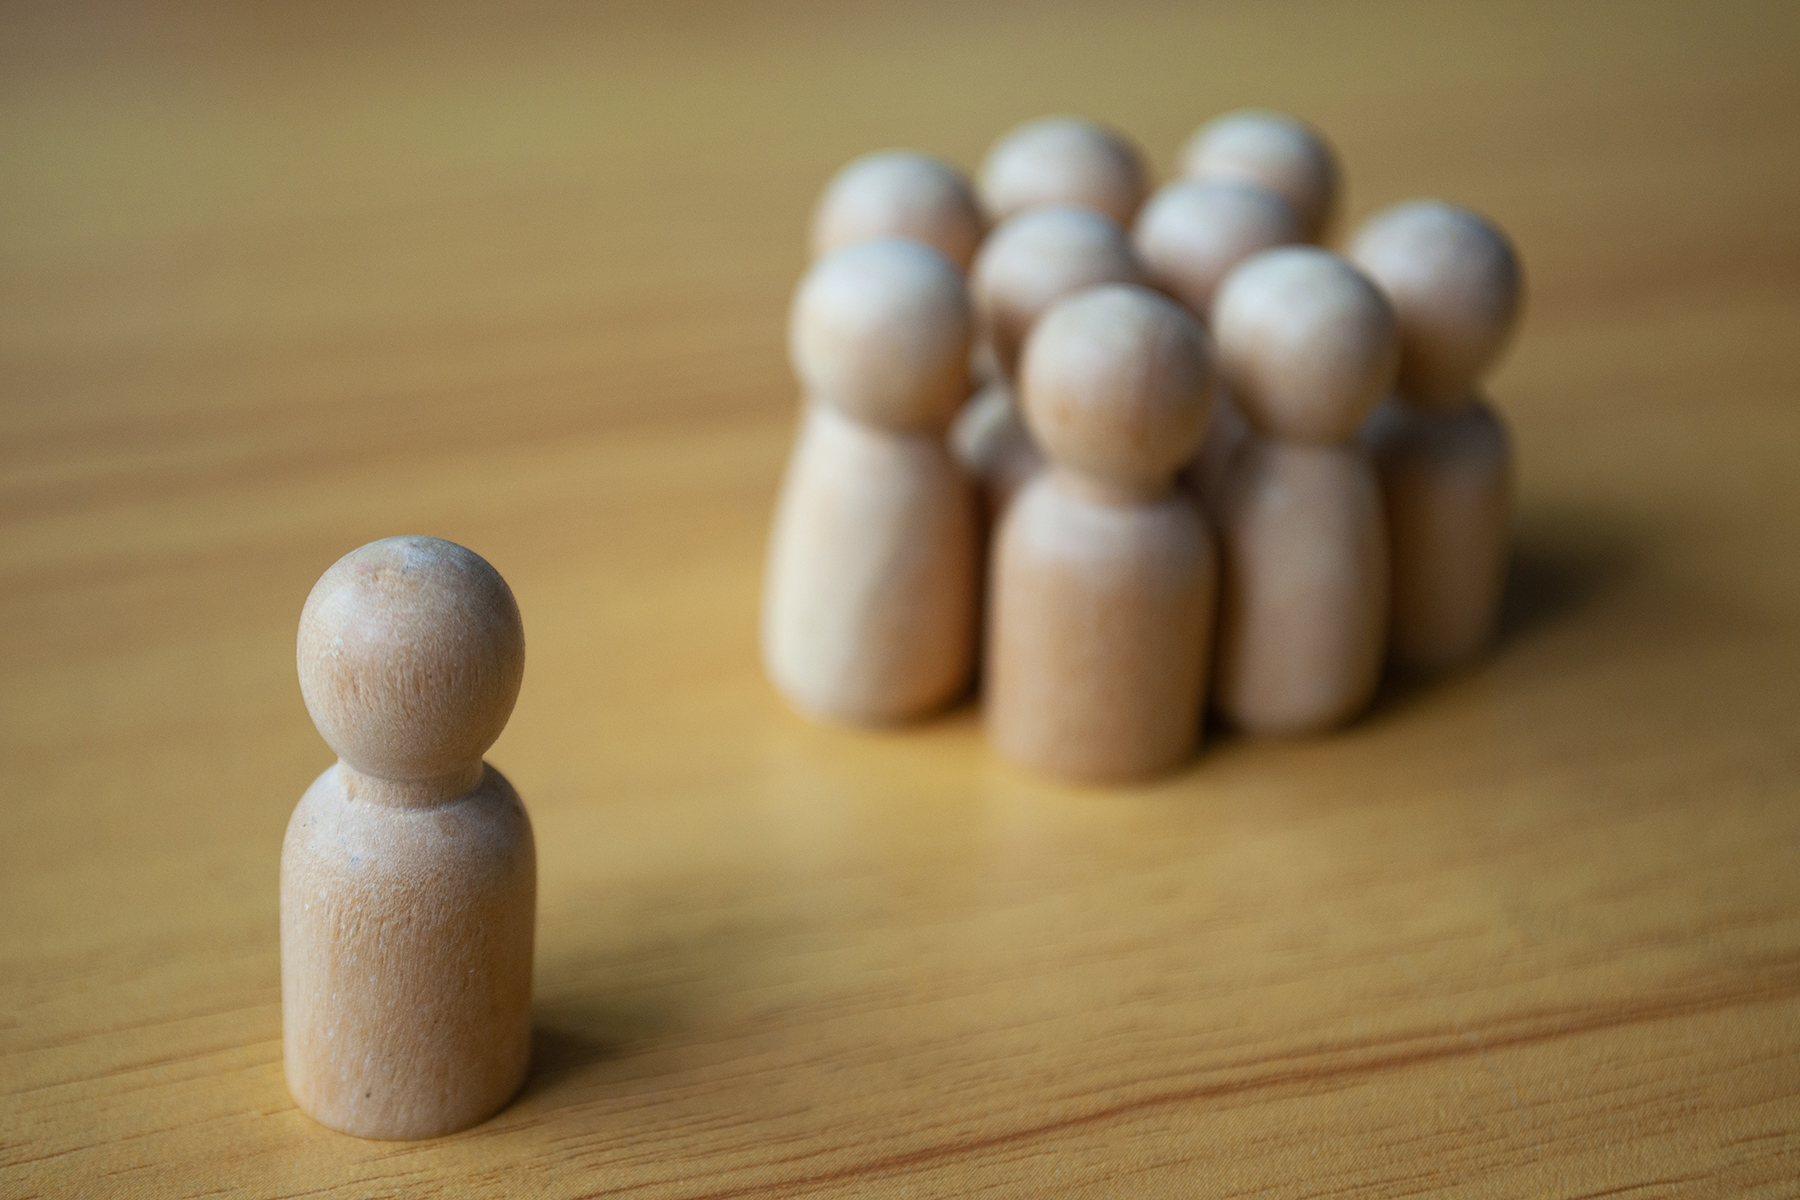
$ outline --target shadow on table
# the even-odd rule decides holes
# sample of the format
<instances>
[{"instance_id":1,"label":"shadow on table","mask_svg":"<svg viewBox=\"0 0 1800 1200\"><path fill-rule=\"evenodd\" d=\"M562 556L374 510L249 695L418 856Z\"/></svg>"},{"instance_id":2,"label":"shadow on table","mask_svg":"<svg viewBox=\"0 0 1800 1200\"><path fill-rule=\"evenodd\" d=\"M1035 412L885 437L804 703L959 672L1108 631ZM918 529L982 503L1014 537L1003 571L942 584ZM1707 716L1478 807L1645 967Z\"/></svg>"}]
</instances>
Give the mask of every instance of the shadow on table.
<instances>
[{"instance_id":1,"label":"shadow on table","mask_svg":"<svg viewBox=\"0 0 1800 1200\"><path fill-rule=\"evenodd\" d=\"M623 1057L630 1043L624 1035L610 1035L602 1029L571 1029L561 1025L551 1026L533 1023L531 1069L520 1096L531 1096L567 1076L598 1063Z\"/></svg>"},{"instance_id":2,"label":"shadow on table","mask_svg":"<svg viewBox=\"0 0 1800 1200\"><path fill-rule=\"evenodd\" d=\"M1617 521L1593 522L1570 514L1538 515L1515 533L1499 621L1496 652L1504 654L1508 645L1541 628L1557 624L1625 582L1635 573L1642 554Z\"/></svg>"},{"instance_id":3,"label":"shadow on table","mask_svg":"<svg viewBox=\"0 0 1800 1200\"><path fill-rule=\"evenodd\" d=\"M680 1022L680 1001L658 989L647 992L617 992L597 987L588 991L564 982L548 995L540 995L533 1007L532 1066L518 1098L539 1097L599 1065L619 1061L639 1052ZM620 977L631 978L629 964L618 967Z\"/></svg>"},{"instance_id":4,"label":"shadow on table","mask_svg":"<svg viewBox=\"0 0 1800 1200\"><path fill-rule=\"evenodd\" d=\"M1442 678L1416 678L1386 674L1370 706L1357 723L1383 720L1470 671L1479 671L1485 663L1507 656L1514 647L1571 620L1595 602L1617 591L1637 574L1642 560L1641 540L1631 534L1625 522L1609 515L1558 511L1539 511L1522 518L1515 530L1494 647L1490 654L1466 669Z\"/></svg>"},{"instance_id":5,"label":"shadow on table","mask_svg":"<svg viewBox=\"0 0 1800 1200\"><path fill-rule=\"evenodd\" d=\"M638 916L642 925L667 924L621 944L608 932L598 946L565 947L557 957L540 963L533 1006L532 1064L518 1098L558 1104L578 1095L598 1095L654 1064L634 1063L626 1070L617 1069L625 1060L652 1059L668 1053L717 998L721 988L729 988L764 946L770 931L748 915L724 920L715 916L724 899L705 890L668 900L660 918L651 904ZM696 905L708 914L697 926L692 917Z\"/></svg>"}]
</instances>

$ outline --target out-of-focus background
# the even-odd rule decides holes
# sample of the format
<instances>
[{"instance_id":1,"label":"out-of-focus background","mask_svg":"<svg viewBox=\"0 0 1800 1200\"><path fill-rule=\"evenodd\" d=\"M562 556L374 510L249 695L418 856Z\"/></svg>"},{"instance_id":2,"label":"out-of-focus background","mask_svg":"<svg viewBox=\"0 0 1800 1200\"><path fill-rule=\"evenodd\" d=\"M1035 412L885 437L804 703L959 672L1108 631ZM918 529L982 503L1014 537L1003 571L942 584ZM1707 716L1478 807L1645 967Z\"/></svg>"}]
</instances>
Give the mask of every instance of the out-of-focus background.
<instances>
[{"instance_id":1,"label":"out-of-focus background","mask_svg":"<svg viewBox=\"0 0 1800 1200\"><path fill-rule=\"evenodd\" d=\"M1782 1194L1800 1170L1800 556L1800 105L1800 8L1789 4L665 4L579 6L5 5L0 17L0 1193L362 1195L389 1188L566 1196L1331 1194ZM812 199L842 161L890 145L933 150L970 169L1007 127L1046 112L1092 115L1137 138L1161 177L1195 125L1246 104L1297 112L1334 140L1348 181L1338 233L1394 199L1433 194L1485 211L1512 234L1528 269L1529 313L1493 391L1520 455L1517 551L1504 640L1491 664L1435 687L1392 693L1345 734L1295 745L1221 738L1185 773L1144 789L1074 790L1019 776L989 758L973 710L887 736L812 729L785 711L759 674L754 632L763 536L795 409L782 335ZM489 558L518 594L530 647L522 700L493 754L532 810L541 851L536 1071L522 1098L491 1123L446 1142L389 1146L330 1135L295 1112L281 1081L275 878L286 815L331 755L308 723L293 675L293 627L310 584L341 553L401 531L451 537Z\"/></svg>"}]
</instances>

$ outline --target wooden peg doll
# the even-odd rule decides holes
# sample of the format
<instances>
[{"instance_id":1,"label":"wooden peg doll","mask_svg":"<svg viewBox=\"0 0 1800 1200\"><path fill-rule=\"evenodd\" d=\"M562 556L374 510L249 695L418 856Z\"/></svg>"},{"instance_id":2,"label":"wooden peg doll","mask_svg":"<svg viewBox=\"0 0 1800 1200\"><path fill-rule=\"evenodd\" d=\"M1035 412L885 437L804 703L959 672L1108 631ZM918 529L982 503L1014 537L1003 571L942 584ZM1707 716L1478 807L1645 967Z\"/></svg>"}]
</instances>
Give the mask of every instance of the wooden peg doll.
<instances>
[{"instance_id":1,"label":"wooden peg doll","mask_svg":"<svg viewBox=\"0 0 1800 1200\"><path fill-rule=\"evenodd\" d=\"M525 643L518 608L504 580L481 557L448 541L397 536L372 543L341 558L316 584L301 615L297 659L307 711L340 760L309 787L289 822L281 859L280 908L284 1062L289 1089L302 1111L333 1129L367 1138L416 1139L445 1135L490 1117L518 1091L528 1070L536 881L535 850L529 818L509 782L481 759L507 722L520 686Z\"/></svg>"},{"instance_id":2,"label":"wooden peg doll","mask_svg":"<svg viewBox=\"0 0 1800 1200\"><path fill-rule=\"evenodd\" d=\"M773 683L799 711L816 718L853 723L886 723L921 717L952 702L965 690L972 672L978 604L978 511L972 486L949 456L945 429L967 393L972 313L963 277L941 252L906 238L854 242L816 262L796 293L790 321L790 353L806 399L802 427L782 485L769 548L762 621L762 656Z\"/></svg>"},{"instance_id":3,"label":"wooden peg doll","mask_svg":"<svg viewBox=\"0 0 1800 1200\"><path fill-rule=\"evenodd\" d=\"M1247 260L1228 277L1215 296L1212 325L1220 366L1253 432L1228 469L1215 511L1221 542L1222 573L1213 701L1218 710L1237 727L1256 733L1299 733L1325 730L1350 719L1366 704L1377 684L1387 621L1388 563L1379 491L1372 462L1355 437L1365 417L1391 385L1399 352L1393 314L1381 293L1346 260L1317 248L1295 246L1266 251Z\"/></svg>"},{"instance_id":4,"label":"wooden peg doll","mask_svg":"<svg viewBox=\"0 0 1800 1200\"><path fill-rule=\"evenodd\" d=\"M1504 234L1476 213L1437 201L1413 201L1376 213L1357 233L1349 254L1388 296L1397 314L1402 344L1395 398L1378 410L1365 432L1382 480L1392 567L1392 611L1388 654L1393 667L1405 674L1432 675L1452 671L1480 657L1494 641L1509 546L1511 455L1505 426L1478 390L1516 325L1522 292L1519 264Z\"/></svg>"},{"instance_id":5,"label":"wooden peg doll","mask_svg":"<svg viewBox=\"0 0 1800 1200\"><path fill-rule=\"evenodd\" d=\"M1052 464L1022 489L1000 524L991 569L985 712L988 737L1001 754L1036 771L1081 780L1126 780L1173 769L1191 756L1199 737L1216 578L1212 538L1195 501L1173 481L1201 438L1209 412L1211 372L1201 328L1184 309L1145 287L1108 284L1060 301L1037 325L1028 343L1021 383L1027 420Z\"/></svg>"}]
</instances>

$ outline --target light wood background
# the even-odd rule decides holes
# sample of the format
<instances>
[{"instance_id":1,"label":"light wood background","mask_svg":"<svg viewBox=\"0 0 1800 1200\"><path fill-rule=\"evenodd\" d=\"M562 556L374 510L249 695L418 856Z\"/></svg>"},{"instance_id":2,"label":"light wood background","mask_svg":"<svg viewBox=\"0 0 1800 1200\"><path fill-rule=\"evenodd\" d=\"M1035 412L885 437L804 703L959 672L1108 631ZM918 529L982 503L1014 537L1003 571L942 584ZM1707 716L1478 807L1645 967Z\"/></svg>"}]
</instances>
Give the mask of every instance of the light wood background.
<instances>
[{"instance_id":1,"label":"light wood background","mask_svg":"<svg viewBox=\"0 0 1800 1200\"><path fill-rule=\"evenodd\" d=\"M7 7L0 30L0 1195L1065 1196L1796 1196L1800 1183L1800 5L702 5L682 2L512 11L358 6ZM1084 111L1130 131L1165 172L1183 134L1214 112L1253 102L1295 109L1328 130L1348 164L1348 216L1426 193L1483 208L1514 233L1530 271L1531 315L1495 390L1523 459L1506 640L1490 665L1437 687L1394 693L1343 735L1290 745L1218 738L1188 772L1151 788L1082 791L1017 775L986 752L971 711L892 736L810 728L785 712L759 674L753 639L763 537L794 410L781 336L809 202L832 169L861 150L910 143L973 165L993 135L1043 111ZM489 1124L437 1143L381 1145L330 1134L294 1110L279 1065L276 859L290 809L331 756L306 719L293 673L295 619L313 579L348 548L399 531L438 534L477 548L515 587L531 647L517 715L491 756L527 799L541 850L536 1069L522 1097Z\"/></svg>"}]
</instances>

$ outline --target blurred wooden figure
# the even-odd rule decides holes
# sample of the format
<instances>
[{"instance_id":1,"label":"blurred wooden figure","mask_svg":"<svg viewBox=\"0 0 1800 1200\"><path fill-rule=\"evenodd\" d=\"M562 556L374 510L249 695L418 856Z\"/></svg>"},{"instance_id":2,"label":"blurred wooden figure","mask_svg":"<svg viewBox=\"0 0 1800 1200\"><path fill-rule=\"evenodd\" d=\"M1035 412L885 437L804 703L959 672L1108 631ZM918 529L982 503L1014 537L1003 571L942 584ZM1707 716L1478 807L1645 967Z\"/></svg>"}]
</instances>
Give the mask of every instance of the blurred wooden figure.
<instances>
[{"instance_id":1,"label":"blurred wooden figure","mask_svg":"<svg viewBox=\"0 0 1800 1200\"><path fill-rule=\"evenodd\" d=\"M925 715L957 699L972 676L979 586L978 509L972 486L950 457L944 432L967 393L973 318L965 282L949 258L915 240L883 239L853 243L819 260L801 282L790 315L790 353L806 399L802 427L782 485L771 538L762 615L762 651L769 677L797 709L816 718L853 723L896 722Z\"/></svg>"},{"instance_id":2,"label":"blurred wooden figure","mask_svg":"<svg viewBox=\"0 0 1800 1200\"><path fill-rule=\"evenodd\" d=\"M1244 178L1219 177L1177 179L1159 190L1139 213L1132 240L1153 284L1188 307L1203 324L1209 322L1212 299L1219 283L1243 260L1266 249L1305 241L1305 231L1291 204L1267 188ZM1209 509L1216 503L1216 490L1229 464L1246 439L1249 428L1222 381L1215 392L1213 413L1204 442L1181 477Z\"/></svg>"},{"instance_id":3,"label":"blurred wooden figure","mask_svg":"<svg viewBox=\"0 0 1800 1200\"><path fill-rule=\"evenodd\" d=\"M499 1110L519 1089L528 1068L536 879L535 850L529 818L509 782L481 759L510 716L522 679L524 640L519 611L507 584L487 562L460 546L433 538L399 537L373 542L339 559L317 582L302 612L296 659L308 713L340 760L309 787L288 824L281 860L280 929L284 1062L288 1087L302 1111L333 1129L367 1138L414 1139L441 1136L477 1123Z\"/></svg>"},{"instance_id":4,"label":"blurred wooden figure","mask_svg":"<svg viewBox=\"0 0 1800 1200\"><path fill-rule=\"evenodd\" d=\"M1501 232L1477 214L1437 201L1416 201L1390 207L1363 224L1349 254L1387 294L1398 316L1402 356L1395 399L1377 411L1364 433L1381 473L1392 562L1392 612L1388 657L1399 672L1418 675L1440 674L1468 664L1487 650L1495 637L1509 548L1511 456L1505 427L1477 389L1514 329L1521 305L1521 272L1512 248Z\"/></svg>"},{"instance_id":5,"label":"blurred wooden figure","mask_svg":"<svg viewBox=\"0 0 1800 1200\"><path fill-rule=\"evenodd\" d=\"M1043 467L1043 457L1020 416L1013 380L1022 346L1036 321L1056 302L1083 289L1106 283L1144 283L1148 279L1122 228L1115 221L1088 208L1066 204L1033 207L1005 221L992 232L977 257L971 273L971 288L981 329L993 349L999 376L981 391L958 418L950 436L959 462L982 486L988 521L995 520L1019 488Z\"/></svg>"},{"instance_id":6,"label":"blurred wooden figure","mask_svg":"<svg viewBox=\"0 0 1800 1200\"><path fill-rule=\"evenodd\" d=\"M1378 680L1388 615L1388 561L1379 487L1369 454L1355 439L1360 425L1393 382L1399 347L1392 309L1377 288L1344 259L1314 247L1286 247L1247 259L1220 287L1214 303L1212 327L1222 370L1253 431L1225 474L1215 514L1222 542L1222 581L1213 704L1234 725L1257 734L1325 731L1351 718L1367 703Z\"/></svg>"},{"instance_id":7,"label":"blurred wooden figure","mask_svg":"<svg viewBox=\"0 0 1800 1200\"><path fill-rule=\"evenodd\" d=\"M1340 174L1334 153L1322 134L1304 122L1279 112L1248 109L1227 113L1207 123L1193 134L1180 154L1180 173L1190 179L1233 179L1257 184L1285 199L1299 219L1305 241L1320 241L1336 208Z\"/></svg>"},{"instance_id":8,"label":"blurred wooden figure","mask_svg":"<svg viewBox=\"0 0 1800 1200\"><path fill-rule=\"evenodd\" d=\"M846 165L831 179L814 210L810 241L814 259L854 242L886 237L910 237L936 248L965 272L969 267L985 233L984 219L972 186L959 170L933 156L902 149L867 154Z\"/></svg>"},{"instance_id":9,"label":"blurred wooden figure","mask_svg":"<svg viewBox=\"0 0 1800 1200\"><path fill-rule=\"evenodd\" d=\"M992 146L978 174L979 194L991 221L996 224L1031 207L1049 204L1075 204L1103 214L1124 228L1130 225L1147 192L1147 174L1139 150L1122 134L1089 120L1065 115L1028 121L1005 134Z\"/></svg>"},{"instance_id":10,"label":"blurred wooden figure","mask_svg":"<svg viewBox=\"0 0 1800 1200\"><path fill-rule=\"evenodd\" d=\"M1233 177L1176 179L1159 190L1140 213L1132 231L1132 242L1154 285L1185 305L1203 323L1209 322L1212 298L1220 282L1243 260L1263 250L1305 241L1305 231L1296 210L1281 196L1257 183Z\"/></svg>"},{"instance_id":11,"label":"blurred wooden figure","mask_svg":"<svg viewBox=\"0 0 1800 1200\"><path fill-rule=\"evenodd\" d=\"M1003 517L993 558L985 675L987 733L1000 754L1036 771L1082 780L1121 780L1147 776L1176 767L1193 753L1199 735L1216 580L1212 537L1195 501L1173 485L1179 466L1191 456L1208 418L1212 379L1202 329L1184 309L1145 287L1110 285L1083 291L1052 308L1032 333L1023 365L1022 386L1027 419L1053 465L1025 487Z\"/></svg>"}]
</instances>

